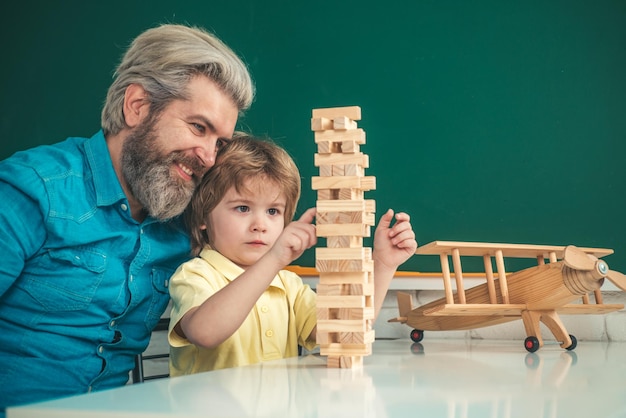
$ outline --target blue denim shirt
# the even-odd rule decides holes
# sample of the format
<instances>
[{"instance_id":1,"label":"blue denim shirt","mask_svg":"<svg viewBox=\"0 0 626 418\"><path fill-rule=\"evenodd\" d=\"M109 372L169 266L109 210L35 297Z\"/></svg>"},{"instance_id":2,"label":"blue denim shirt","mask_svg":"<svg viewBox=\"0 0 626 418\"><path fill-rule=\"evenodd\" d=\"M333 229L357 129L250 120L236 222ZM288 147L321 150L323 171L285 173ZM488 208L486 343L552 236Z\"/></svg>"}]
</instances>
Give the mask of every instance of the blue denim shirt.
<instances>
[{"instance_id":1,"label":"blue denim shirt","mask_svg":"<svg viewBox=\"0 0 626 418\"><path fill-rule=\"evenodd\" d=\"M169 302L168 282L171 275L179 264L189 259L190 247L188 235L183 231L181 219L165 223L148 218L140 224L131 217L129 204L115 173L102 130L91 138L69 138L63 142L19 152L0 163L0 253L2 258L0 268L0 412L9 406L76 394L124 385L134 364L134 355L143 351L149 342L150 333Z\"/></svg>"}]
</instances>

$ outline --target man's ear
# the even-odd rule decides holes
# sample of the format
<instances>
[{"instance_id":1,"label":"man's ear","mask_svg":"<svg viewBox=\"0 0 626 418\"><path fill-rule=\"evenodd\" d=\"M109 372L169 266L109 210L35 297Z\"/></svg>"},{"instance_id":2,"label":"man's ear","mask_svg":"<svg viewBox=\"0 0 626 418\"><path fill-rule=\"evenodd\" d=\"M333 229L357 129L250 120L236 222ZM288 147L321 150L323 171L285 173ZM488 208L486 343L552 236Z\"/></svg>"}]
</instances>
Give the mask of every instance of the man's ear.
<instances>
[{"instance_id":1,"label":"man's ear","mask_svg":"<svg viewBox=\"0 0 626 418\"><path fill-rule=\"evenodd\" d=\"M123 109L125 121L128 127L133 128L140 124L143 119L148 115L150 110L149 107L148 95L144 88L139 84L130 84L126 89L124 99Z\"/></svg>"}]
</instances>

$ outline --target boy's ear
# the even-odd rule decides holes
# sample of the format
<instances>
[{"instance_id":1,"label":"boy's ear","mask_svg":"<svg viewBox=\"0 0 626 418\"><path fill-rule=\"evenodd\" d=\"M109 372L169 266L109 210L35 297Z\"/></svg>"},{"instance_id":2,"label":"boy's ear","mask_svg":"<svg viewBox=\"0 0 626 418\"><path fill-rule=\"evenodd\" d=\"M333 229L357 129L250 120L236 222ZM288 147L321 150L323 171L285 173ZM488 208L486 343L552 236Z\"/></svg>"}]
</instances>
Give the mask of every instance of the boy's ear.
<instances>
[{"instance_id":1,"label":"boy's ear","mask_svg":"<svg viewBox=\"0 0 626 418\"><path fill-rule=\"evenodd\" d=\"M207 228L206 224L202 224L204 225L200 225L200 229L202 230L206 230Z\"/></svg>"}]
</instances>

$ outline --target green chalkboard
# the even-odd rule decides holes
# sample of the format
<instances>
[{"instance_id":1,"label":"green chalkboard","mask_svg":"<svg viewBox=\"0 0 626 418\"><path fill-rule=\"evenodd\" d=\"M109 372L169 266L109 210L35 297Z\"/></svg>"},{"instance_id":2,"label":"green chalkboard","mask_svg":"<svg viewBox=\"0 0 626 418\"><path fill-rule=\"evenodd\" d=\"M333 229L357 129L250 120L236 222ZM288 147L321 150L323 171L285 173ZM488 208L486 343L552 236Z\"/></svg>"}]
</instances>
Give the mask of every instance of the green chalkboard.
<instances>
[{"instance_id":1,"label":"green chalkboard","mask_svg":"<svg viewBox=\"0 0 626 418\"><path fill-rule=\"evenodd\" d=\"M252 108L240 121L241 128L272 137L290 151L302 171L304 194L298 211L315 204L316 194L310 189L315 149L309 120L313 108L356 105L362 108L361 126L367 133L367 143L361 148L370 158L369 174L377 178L377 189L366 196L377 201L377 218L387 206L410 213L420 243L436 240L457 240L565 245L614 248L615 254L605 258L612 268L626 273L626 2L619 0L576 1L566 0L517 2L496 0L299 2L295 1L164 1L112 1L103 2L65 1L61 5L50 2L12 2L2 14L0 30L5 47L0 76L2 97L0 112L0 158L34 145L55 142L69 136L89 136L99 128L100 110L114 67L125 47L142 29L165 22L198 24L214 31L238 52L249 65L257 85L257 98ZM416 255L401 269L425 271L439 269L434 261ZM310 250L297 263L311 266L315 257Z\"/></svg>"}]
</instances>

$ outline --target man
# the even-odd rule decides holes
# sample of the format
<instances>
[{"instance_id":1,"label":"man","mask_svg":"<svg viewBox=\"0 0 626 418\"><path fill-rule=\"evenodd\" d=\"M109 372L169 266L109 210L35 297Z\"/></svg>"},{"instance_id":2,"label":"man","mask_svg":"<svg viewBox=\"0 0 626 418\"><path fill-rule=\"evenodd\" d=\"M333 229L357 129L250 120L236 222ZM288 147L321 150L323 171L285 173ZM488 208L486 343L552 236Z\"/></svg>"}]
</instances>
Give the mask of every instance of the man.
<instances>
[{"instance_id":1,"label":"man","mask_svg":"<svg viewBox=\"0 0 626 418\"><path fill-rule=\"evenodd\" d=\"M70 138L60 143L19 152L0 163L0 251L3 256L0 271L0 417L6 407L124 385L134 364L134 356L146 349L152 329L169 303L168 281L175 268L190 256L190 243L180 217L202 175L214 164L217 149L233 135L239 112L250 107L255 90L246 66L225 44L201 29L178 25L165 25L147 30L133 41L118 67L102 113L102 130L90 138Z\"/></svg>"}]
</instances>

